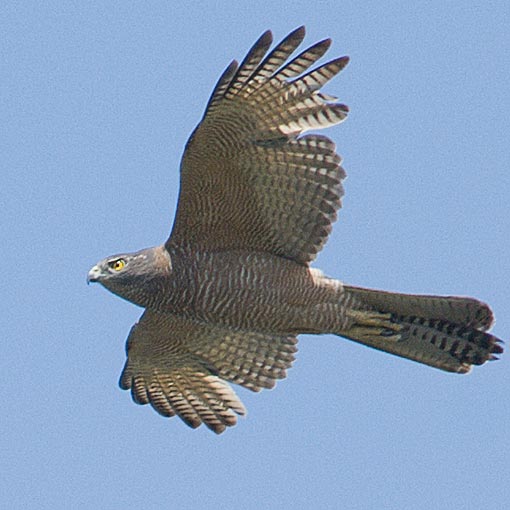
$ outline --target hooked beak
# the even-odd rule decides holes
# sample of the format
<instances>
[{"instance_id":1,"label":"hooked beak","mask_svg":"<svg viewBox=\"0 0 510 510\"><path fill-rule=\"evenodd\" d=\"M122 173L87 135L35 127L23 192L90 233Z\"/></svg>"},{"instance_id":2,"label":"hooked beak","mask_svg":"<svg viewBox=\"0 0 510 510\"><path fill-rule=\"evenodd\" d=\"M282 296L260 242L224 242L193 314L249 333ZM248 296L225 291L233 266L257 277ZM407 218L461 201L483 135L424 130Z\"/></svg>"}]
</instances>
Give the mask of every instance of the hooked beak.
<instances>
[{"instance_id":1,"label":"hooked beak","mask_svg":"<svg viewBox=\"0 0 510 510\"><path fill-rule=\"evenodd\" d=\"M92 267L88 273L87 278L87 284L89 284L92 282L96 282L100 279L102 272L99 266L95 265L96 266Z\"/></svg>"}]
</instances>

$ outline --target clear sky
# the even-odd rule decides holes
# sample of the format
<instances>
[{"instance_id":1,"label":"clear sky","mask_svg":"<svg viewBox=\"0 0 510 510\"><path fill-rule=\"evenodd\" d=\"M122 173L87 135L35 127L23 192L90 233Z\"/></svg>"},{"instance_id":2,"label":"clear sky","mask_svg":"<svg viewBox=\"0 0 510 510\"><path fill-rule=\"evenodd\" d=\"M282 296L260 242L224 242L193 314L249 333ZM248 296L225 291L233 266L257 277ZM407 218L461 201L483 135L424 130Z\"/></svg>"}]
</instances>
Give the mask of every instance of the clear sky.
<instances>
[{"instance_id":1,"label":"clear sky","mask_svg":"<svg viewBox=\"0 0 510 510\"><path fill-rule=\"evenodd\" d=\"M172 224L178 191L178 167L184 144L199 119L218 76L233 58L241 58L264 29L271 28L277 41L301 23L307 26L306 44L332 36L331 58L348 53L352 62L326 89L351 107L349 119L326 133L336 141L348 174L344 206L329 242L315 264L327 273L353 284L408 292L471 295L491 303L498 320L493 332L504 339L510 336L509 7L507 0L406 2L312 1L274 2L242 0L238 2L2 2L0 17L2 40L0 80L1 325L0 507L4 508L155 509L162 508L283 509L504 509L510 499L510 353L466 376L456 376L383 354L332 336L301 336L298 357L287 378L273 390L255 394L238 388L249 415L221 436L187 427L178 419L165 420L148 407L137 406L116 384L124 362L124 340L140 309L85 281L88 269L104 256L158 244L166 239Z\"/></svg>"}]
</instances>

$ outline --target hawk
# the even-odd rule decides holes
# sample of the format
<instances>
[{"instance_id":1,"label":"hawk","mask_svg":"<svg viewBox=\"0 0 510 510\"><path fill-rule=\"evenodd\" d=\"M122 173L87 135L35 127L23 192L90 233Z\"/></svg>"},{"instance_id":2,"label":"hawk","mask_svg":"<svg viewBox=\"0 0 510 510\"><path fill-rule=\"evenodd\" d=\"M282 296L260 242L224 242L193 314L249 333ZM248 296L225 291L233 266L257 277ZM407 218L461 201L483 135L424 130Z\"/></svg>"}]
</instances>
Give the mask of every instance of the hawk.
<instances>
[{"instance_id":1,"label":"hawk","mask_svg":"<svg viewBox=\"0 0 510 510\"><path fill-rule=\"evenodd\" d=\"M127 359L118 384L139 404L149 404L164 417L178 416L193 429L202 424L219 434L247 412L229 382L257 391L274 386L294 362L298 334L334 334L362 344L450 372L467 373L473 365L480 365L502 353L501 341L487 332L494 320L489 306L473 298L398 294L347 285L309 266L326 242L342 201L344 172L333 142L325 136L303 133L336 125L345 119L349 110L334 97L322 93L320 89L349 63L345 56L314 67L330 46L330 38L318 42L289 60L305 36L304 27L299 27L269 51L273 37L269 30L258 39L240 65L234 60L221 75L208 102L204 116L187 143L181 164L178 206L171 235L163 245L128 254L115 255L102 260L88 272L88 282L98 282L117 295L146 309L127 337Z\"/></svg>"}]
</instances>

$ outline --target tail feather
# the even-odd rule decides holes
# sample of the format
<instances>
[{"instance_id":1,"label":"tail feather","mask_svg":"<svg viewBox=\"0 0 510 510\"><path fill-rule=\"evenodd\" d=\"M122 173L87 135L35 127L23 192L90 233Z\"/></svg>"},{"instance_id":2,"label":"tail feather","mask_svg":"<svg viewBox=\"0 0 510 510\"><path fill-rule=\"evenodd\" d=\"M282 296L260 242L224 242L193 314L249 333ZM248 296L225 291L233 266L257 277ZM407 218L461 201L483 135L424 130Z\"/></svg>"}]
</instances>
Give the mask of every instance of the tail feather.
<instances>
[{"instance_id":1,"label":"tail feather","mask_svg":"<svg viewBox=\"0 0 510 510\"><path fill-rule=\"evenodd\" d=\"M473 298L449 296L440 296L405 294L348 286L344 286L344 290L370 307L376 309L403 315L424 317L432 319L439 319L485 331L491 327L494 321L493 313L487 304Z\"/></svg>"},{"instance_id":2,"label":"tail feather","mask_svg":"<svg viewBox=\"0 0 510 510\"><path fill-rule=\"evenodd\" d=\"M355 313L353 326L341 335L368 346L447 371L459 373L468 373L473 365L481 365L489 360L494 359L503 351L500 339L486 332L493 322L493 314L487 305L471 298L409 295L392 293L353 287L344 287L364 309ZM373 321L378 314L381 319Z\"/></svg>"}]
</instances>

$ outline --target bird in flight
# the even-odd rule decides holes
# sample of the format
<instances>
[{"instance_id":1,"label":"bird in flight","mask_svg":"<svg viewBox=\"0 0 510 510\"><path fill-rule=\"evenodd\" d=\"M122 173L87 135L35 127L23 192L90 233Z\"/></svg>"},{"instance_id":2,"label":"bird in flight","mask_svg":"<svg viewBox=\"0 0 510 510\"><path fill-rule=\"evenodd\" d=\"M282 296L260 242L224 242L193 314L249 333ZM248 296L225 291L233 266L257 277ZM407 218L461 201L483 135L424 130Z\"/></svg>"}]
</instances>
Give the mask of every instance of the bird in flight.
<instances>
[{"instance_id":1,"label":"bird in flight","mask_svg":"<svg viewBox=\"0 0 510 510\"><path fill-rule=\"evenodd\" d=\"M97 282L121 297L146 309L127 338L127 359L118 384L139 404L149 404L164 417L178 416L194 429L203 423L217 434L234 425L246 409L228 382L256 391L273 387L293 363L298 334L334 334L380 350L450 372L465 373L502 353L501 341L487 332L494 321L490 307L474 298L401 294L350 286L309 266L326 242L342 202L344 172L333 142L323 135L303 133L318 130L343 122L349 109L320 89L346 66L348 57L340 57L314 67L330 46L330 39L322 40L290 59L306 34L303 26L293 31L270 51L273 36L269 30L258 39L240 65L234 60L221 75L208 102L204 116L187 143L181 164L178 206L171 235L164 245L106 258L89 270L88 282Z\"/></svg>"}]
</instances>

